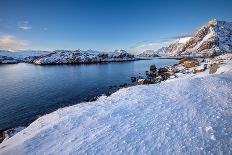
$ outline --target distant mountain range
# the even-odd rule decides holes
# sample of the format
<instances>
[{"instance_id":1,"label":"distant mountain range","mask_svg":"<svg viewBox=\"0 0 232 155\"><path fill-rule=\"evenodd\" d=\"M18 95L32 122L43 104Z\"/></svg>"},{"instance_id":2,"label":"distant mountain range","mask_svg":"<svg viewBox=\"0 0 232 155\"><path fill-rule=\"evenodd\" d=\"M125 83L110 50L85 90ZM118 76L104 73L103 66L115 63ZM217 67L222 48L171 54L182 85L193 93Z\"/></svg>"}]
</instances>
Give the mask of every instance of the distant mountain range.
<instances>
[{"instance_id":1,"label":"distant mountain range","mask_svg":"<svg viewBox=\"0 0 232 155\"><path fill-rule=\"evenodd\" d=\"M4 50L0 50L0 55L3 56L11 57L17 59L21 59L32 56L38 56L45 55L51 53L48 51L42 51L28 50L12 51Z\"/></svg>"},{"instance_id":2,"label":"distant mountain range","mask_svg":"<svg viewBox=\"0 0 232 155\"><path fill-rule=\"evenodd\" d=\"M124 50L116 50L113 52L104 52L89 50L85 51L81 50L57 50L52 52L46 51L18 51L12 52L10 51L0 50L0 64L6 64L24 62L28 63L32 63L40 65L57 64L76 64L91 63L108 62L123 61L127 61L136 60L133 55L128 53Z\"/></svg>"},{"instance_id":3,"label":"distant mountain range","mask_svg":"<svg viewBox=\"0 0 232 155\"><path fill-rule=\"evenodd\" d=\"M215 19L210 21L195 32L192 36L178 39L177 41L171 44L167 47L163 47L157 51L155 51L152 53L146 54L146 51L140 54L139 56L151 56L155 54L156 55L171 56L207 56L220 54L226 52L232 52L232 22L220 21L219 21Z\"/></svg>"}]
</instances>

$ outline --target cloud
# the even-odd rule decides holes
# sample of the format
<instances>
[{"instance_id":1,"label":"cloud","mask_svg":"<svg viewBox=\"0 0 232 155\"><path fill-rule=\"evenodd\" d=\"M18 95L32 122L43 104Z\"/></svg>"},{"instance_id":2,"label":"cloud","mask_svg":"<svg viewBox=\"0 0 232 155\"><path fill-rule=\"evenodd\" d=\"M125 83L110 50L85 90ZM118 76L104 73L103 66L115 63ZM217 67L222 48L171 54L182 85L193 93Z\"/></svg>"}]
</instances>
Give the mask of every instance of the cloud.
<instances>
[{"instance_id":1,"label":"cloud","mask_svg":"<svg viewBox=\"0 0 232 155\"><path fill-rule=\"evenodd\" d=\"M32 29L32 28L29 23L28 21L20 21L22 22L18 22L18 28L23 30L27 30Z\"/></svg>"},{"instance_id":2,"label":"cloud","mask_svg":"<svg viewBox=\"0 0 232 155\"><path fill-rule=\"evenodd\" d=\"M21 50L28 46L28 42L24 40L20 40L15 37L16 36L8 35L3 35L5 36L0 36L0 49L9 50Z\"/></svg>"},{"instance_id":3,"label":"cloud","mask_svg":"<svg viewBox=\"0 0 232 155\"><path fill-rule=\"evenodd\" d=\"M182 34L184 35L171 36L172 37L160 38L164 40L162 41L174 40L187 37L191 37L193 35L191 34Z\"/></svg>"}]
</instances>

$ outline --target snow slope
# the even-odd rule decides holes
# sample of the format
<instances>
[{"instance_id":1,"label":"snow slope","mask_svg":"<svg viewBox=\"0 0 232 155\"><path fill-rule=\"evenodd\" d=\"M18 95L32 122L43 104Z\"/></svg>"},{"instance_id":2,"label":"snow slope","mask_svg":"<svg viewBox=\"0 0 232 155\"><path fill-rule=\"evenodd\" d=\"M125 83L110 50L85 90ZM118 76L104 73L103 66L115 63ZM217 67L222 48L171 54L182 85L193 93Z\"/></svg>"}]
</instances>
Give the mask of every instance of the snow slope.
<instances>
[{"instance_id":1,"label":"snow slope","mask_svg":"<svg viewBox=\"0 0 232 155\"><path fill-rule=\"evenodd\" d=\"M29 154L211 154L232 154L232 98L231 94L232 90L232 66L231 62L221 66L216 74L208 75L208 70L202 73L195 75L191 74L180 78L170 80L159 84L134 86L120 90L108 97L104 96L100 97L97 101L84 103L60 109L54 112L41 117L34 122L28 127L12 137L4 141L0 146L0 155Z\"/></svg>"}]
</instances>

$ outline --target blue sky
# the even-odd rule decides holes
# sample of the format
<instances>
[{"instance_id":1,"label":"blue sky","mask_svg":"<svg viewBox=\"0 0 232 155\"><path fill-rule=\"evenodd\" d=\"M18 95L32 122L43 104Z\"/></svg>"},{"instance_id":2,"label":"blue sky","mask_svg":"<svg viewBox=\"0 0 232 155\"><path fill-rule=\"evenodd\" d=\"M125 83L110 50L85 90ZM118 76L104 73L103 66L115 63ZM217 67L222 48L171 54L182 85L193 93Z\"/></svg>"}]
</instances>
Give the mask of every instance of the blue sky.
<instances>
[{"instance_id":1,"label":"blue sky","mask_svg":"<svg viewBox=\"0 0 232 155\"><path fill-rule=\"evenodd\" d=\"M169 40L179 36L191 34L202 25L210 20L215 18L221 20L232 21L231 0L175 0L163 0L159 1L139 0L66 0L28 0L0 0L0 48L23 49L48 50L63 49L90 49L107 51L111 51L115 49L125 49L132 52L137 52L148 48L152 48L156 49L165 44L164 40Z\"/></svg>"}]
</instances>

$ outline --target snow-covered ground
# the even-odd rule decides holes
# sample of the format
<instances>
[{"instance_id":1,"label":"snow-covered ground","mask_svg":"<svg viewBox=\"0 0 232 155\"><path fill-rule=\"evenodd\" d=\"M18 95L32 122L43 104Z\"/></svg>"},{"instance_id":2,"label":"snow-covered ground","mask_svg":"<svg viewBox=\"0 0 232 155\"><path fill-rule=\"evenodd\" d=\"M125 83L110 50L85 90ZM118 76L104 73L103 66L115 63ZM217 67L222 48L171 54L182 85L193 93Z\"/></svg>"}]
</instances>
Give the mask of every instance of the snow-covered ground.
<instances>
[{"instance_id":1,"label":"snow-covered ground","mask_svg":"<svg viewBox=\"0 0 232 155\"><path fill-rule=\"evenodd\" d=\"M104 96L100 97L97 101L84 103L60 109L54 112L41 117L34 122L28 127L0 144L0 154L6 155L23 154L232 154L232 85L232 62L229 60L220 66L216 74L208 74L208 70L198 74L190 74L174 79L168 80L159 84L145 85L140 85L122 89L108 97Z\"/></svg>"}]
</instances>

